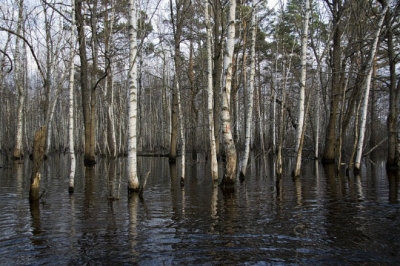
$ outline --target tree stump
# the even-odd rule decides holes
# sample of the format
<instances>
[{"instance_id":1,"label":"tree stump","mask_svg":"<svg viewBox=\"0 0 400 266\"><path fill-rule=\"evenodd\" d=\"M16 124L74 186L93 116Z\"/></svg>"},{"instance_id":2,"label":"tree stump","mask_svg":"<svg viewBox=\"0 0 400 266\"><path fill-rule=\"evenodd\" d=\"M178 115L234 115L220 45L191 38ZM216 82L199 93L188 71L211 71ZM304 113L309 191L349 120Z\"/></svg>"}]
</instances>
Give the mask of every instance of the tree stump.
<instances>
[{"instance_id":1,"label":"tree stump","mask_svg":"<svg viewBox=\"0 0 400 266\"><path fill-rule=\"evenodd\" d=\"M46 137L47 131L46 126L42 126L39 130L37 130L34 137L33 148L33 163L31 179L29 199L31 202L39 200L40 196L39 189L40 191L40 179L41 175L40 173L41 167L45 153L45 149Z\"/></svg>"}]
</instances>

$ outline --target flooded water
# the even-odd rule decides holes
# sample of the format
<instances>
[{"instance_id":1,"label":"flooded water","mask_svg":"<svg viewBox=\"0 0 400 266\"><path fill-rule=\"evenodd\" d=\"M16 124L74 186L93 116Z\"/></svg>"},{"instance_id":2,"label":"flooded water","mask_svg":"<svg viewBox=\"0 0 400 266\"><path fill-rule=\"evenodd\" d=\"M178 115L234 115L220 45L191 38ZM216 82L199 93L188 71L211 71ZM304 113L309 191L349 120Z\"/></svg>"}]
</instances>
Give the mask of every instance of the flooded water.
<instances>
[{"instance_id":1,"label":"flooded water","mask_svg":"<svg viewBox=\"0 0 400 266\"><path fill-rule=\"evenodd\" d=\"M326 169L313 162L305 163L301 178L295 180L286 173L281 180L275 177L271 162L260 157L252 158L247 180L243 183L237 183L234 193L225 194L218 188L214 188L210 180L208 163L202 158L188 162L185 187L180 187L180 169L170 168L167 158L139 158L139 168L142 176L151 171L142 200L136 195L128 195L125 171L126 158L113 161L102 158L94 168L85 169L82 164L78 164L74 195L68 194L68 159L63 156L52 156L44 164L41 188L44 192L40 203L31 206L28 202L30 162L18 165L8 164L8 168L0 168L0 264L5 265L284 265L392 265L400 263L400 231L399 176L387 174L383 162L365 165L361 176L353 177L335 176L335 169Z\"/></svg>"}]
</instances>

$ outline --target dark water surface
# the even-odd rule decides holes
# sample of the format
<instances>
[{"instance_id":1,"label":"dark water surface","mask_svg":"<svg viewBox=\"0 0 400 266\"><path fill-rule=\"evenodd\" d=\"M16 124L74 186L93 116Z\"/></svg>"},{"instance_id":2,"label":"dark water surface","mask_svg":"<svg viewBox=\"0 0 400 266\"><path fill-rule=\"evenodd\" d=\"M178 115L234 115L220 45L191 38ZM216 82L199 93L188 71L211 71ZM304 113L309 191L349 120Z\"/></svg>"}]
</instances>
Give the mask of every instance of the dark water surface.
<instances>
[{"instance_id":1,"label":"dark water surface","mask_svg":"<svg viewBox=\"0 0 400 266\"><path fill-rule=\"evenodd\" d=\"M39 204L30 205L28 199L30 168L30 161L0 169L0 265L7 265L287 265L394 265L400 263L400 233L399 176L387 174L383 162L365 165L360 177L349 177L335 176L335 169L326 169L313 162L305 164L301 178L294 180L287 173L281 180L275 177L271 161L252 157L248 180L244 183L237 183L234 194L225 194L218 188L214 188L210 180L208 163L202 158L187 163L187 179L184 189L179 186L180 169L170 171L167 158L139 158L139 168L143 176L151 170L143 201L136 195L128 195L125 168L126 159L111 160L101 159L94 168L84 169L83 164L78 164L74 195L68 194L68 159L63 156L53 156L44 163L41 187L45 192ZM8 162L0 162L1 167ZM289 171L293 167L288 163Z\"/></svg>"}]
</instances>

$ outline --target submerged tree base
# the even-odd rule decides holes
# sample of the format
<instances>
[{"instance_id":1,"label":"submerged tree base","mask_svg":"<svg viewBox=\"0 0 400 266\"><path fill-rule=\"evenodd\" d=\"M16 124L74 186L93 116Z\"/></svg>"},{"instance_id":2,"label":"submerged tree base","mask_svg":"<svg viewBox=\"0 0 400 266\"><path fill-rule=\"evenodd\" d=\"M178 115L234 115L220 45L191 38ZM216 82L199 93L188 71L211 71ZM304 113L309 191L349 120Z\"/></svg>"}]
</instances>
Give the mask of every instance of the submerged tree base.
<instances>
[{"instance_id":1,"label":"submerged tree base","mask_svg":"<svg viewBox=\"0 0 400 266\"><path fill-rule=\"evenodd\" d=\"M235 183L233 178L230 178L226 176L224 176L220 184L220 188L225 192L231 193L234 192L234 183Z\"/></svg>"},{"instance_id":2,"label":"submerged tree base","mask_svg":"<svg viewBox=\"0 0 400 266\"><path fill-rule=\"evenodd\" d=\"M239 176L239 178L240 182L244 182L245 180L245 173L242 172L244 171L240 171Z\"/></svg>"},{"instance_id":3,"label":"submerged tree base","mask_svg":"<svg viewBox=\"0 0 400 266\"><path fill-rule=\"evenodd\" d=\"M386 165L386 169L389 171L395 171L400 170L400 165L397 163L387 162Z\"/></svg>"}]
</instances>

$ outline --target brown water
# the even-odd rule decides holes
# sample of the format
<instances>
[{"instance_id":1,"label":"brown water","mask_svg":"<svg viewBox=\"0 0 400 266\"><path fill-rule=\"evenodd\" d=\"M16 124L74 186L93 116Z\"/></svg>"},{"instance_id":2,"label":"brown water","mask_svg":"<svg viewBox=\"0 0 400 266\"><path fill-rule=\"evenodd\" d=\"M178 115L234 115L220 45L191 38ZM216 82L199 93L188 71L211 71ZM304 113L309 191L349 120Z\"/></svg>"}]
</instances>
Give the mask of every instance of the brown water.
<instances>
[{"instance_id":1,"label":"brown water","mask_svg":"<svg viewBox=\"0 0 400 266\"><path fill-rule=\"evenodd\" d=\"M30 206L28 199L30 162L0 169L0 265L7 265L287 265L353 265L392 265L400 263L400 205L398 200L399 176L387 176L383 162L364 166L361 177L341 177L313 162L305 163L301 178L294 180L287 173L281 180L275 177L271 161L252 157L248 180L243 183L237 183L234 194L225 194L218 188L213 188L208 172L208 163L203 158L187 163L187 179L184 189L179 186L180 169L171 171L166 158L139 158L139 168L143 176L151 170L143 200L127 194L124 158L113 162L103 158L94 168L86 169L79 163L74 195L68 193L68 159L63 156L54 156L45 161L41 187L45 192L39 204ZM292 168L288 161L288 171Z\"/></svg>"}]
</instances>

